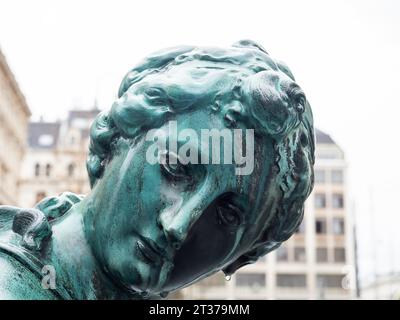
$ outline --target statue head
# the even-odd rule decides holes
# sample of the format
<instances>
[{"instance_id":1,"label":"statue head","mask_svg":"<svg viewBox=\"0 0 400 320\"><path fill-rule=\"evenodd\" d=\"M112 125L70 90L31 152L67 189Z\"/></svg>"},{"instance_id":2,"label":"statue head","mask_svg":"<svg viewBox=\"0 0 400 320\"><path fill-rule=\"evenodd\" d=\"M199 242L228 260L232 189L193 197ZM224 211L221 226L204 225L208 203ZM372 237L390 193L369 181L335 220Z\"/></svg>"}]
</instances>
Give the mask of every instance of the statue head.
<instances>
[{"instance_id":1,"label":"statue head","mask_svg":"<svg viewBox=\"0 0 400 320\"><path fill-rule=\"evenodd\" d=\"M313 186L314 140L312 113L304 93L285 64L274 59L259 45L251 41L241 41L228 48L200 47L184 46L163 50L149 56L129 72L122 81L117 99L109 110L98 115L92 126L90 134L91 139L87 167L93 192L87 197L88 209L84 217L86 234L97 260L107 274L125 288L135 291L160 294L181 288L221 270L228 275L275 249L295 232L302 220L305 201ZM223 137L213 145L215 134ZM228 141L233 150L226 149L224 143ZM208 143L203 140L210 133Z\"/></svg>"}]
</instances>

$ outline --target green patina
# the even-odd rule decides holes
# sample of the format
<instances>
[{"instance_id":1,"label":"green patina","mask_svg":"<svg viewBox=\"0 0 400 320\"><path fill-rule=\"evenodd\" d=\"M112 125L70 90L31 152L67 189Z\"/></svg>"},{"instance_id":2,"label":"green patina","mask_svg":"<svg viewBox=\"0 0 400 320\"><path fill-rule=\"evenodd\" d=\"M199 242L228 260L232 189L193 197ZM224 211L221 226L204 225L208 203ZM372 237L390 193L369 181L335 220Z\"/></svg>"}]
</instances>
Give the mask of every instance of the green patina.
<instances>
[{"instance_id":1,"label":"green patina","mask_svg":"<svg viewBox=\"0 0 400 320\"><path fill-rule=\"evenodd\" d=\"M0 299L148 299L166 297L168 293L192 284L218 271L231 275L238 269L273 250L290 237L301 223L305 201L313 186L314 140L312 113L304 94L286 65L271 58L262 47L251 41L241 41L228 48L184 46L163 50L147 57L126 75L121 84L118 98L109 111L100 113L92 125L90 136L91 140L87 165L92 191L85 197L67 193L43 200L31 209L0 206ZM235 175L235 164L173 164L169 162L152 164L146 161L146 153L152 142L145 139L150 129L158 129L167 135L169 121L176 121L178 133L190 128L200 136L201 129L254 129L254 170L249 175ZM55 286L43 289L44 266L51 266L55 272ZM168 148L182 141L169 137ZM173 156L167 149L168 159Z\"/></svg>"}]
</instances>

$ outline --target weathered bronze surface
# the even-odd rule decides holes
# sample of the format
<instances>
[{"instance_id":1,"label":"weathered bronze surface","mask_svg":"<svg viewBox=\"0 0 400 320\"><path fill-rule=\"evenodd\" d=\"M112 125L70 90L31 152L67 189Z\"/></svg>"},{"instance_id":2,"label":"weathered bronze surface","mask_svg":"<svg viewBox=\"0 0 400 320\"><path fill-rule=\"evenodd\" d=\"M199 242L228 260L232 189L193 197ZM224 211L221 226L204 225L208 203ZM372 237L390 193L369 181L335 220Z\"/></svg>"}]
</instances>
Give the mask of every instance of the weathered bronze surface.
<instances>
[{"instance_id":1,"label":"weathered bronze surface","mask_svg":"<svg viewBox=\"0 0 400 320\"><path fill-rule=\"evenodd\" d=\"M168 293L189 285L221 270L228 275L275 249L292 235L302 220L305 201L313 186L314 140L312 112L304 94L286 65L274 59L258 44L245 39L227 48L181 46L160 51L147 57L126 75L121 84L118 98L110 110L100 114L93 123L90 135L91 141L87 165L92 191L86 197L67 193L43 200L31 209L0 206L0 299L144 299L166 297ZM173 147L185 145L181 132L202 134L204 129L214 129L219 132L254 129L253 166L250 171L240 174L235 163L214 163L209 159L214 151L193 145L185 148L208 162L184 162L182 153L176 154ZM153 128L167 139L168 145L163 151L164 162L150 163L147 151L156 143L146 138ZM176 124L177 135L171 135L171 122ZM247 140L234 147L246 147L252 143ZM223 157L228 154L221 148L217 152Z\"/></svg>"}]
</instances>

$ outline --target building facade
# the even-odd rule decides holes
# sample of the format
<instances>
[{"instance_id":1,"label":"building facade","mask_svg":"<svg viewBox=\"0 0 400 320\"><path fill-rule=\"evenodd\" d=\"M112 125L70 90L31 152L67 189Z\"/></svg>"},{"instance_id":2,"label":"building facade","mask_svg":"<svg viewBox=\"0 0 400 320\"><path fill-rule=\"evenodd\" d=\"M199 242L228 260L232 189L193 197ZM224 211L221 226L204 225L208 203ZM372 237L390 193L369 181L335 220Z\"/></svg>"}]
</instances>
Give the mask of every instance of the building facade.
<instances>
[{"instance_id":1,"label":"building facade","mask_svg":"<svg viewBox=\"0 0 400 320\"><path fill-rule=\"evenodd\" d=\"M30 122L28 130L28 148L22 166L20 180L19 205L23 207L32 207L39 201L45 197L57 195L65 191L69 191L79 194L87 194L90 190L88 177L85 164L89 140L89 131L90 125L99 111L96 107L91 110L70 110L67 120L60 122Z\"/></svg>"},{"instance_id":2,"label":"building facade","mask_svg":"<svg viewBox=\"0 0 400 320\"><path fill-rule=\"evenodd\" d=\"M221 272L181 291L178 295L188 299L349 299L354 297L355 291L355 275L353 245L352 224L346 197L346 163L343 151L326 133L316 130L316 143L315 184L314 189L306 203L304 220L295 234L279 248L261 259L257 263L241 268L228 282Z\"/></svg>"},{"instance_id":3,"label":"building facade","mask_svg":"<svg viewBox=\"0 0 400 320\"><path fill-rule=\"evenodd\" d=\"M18 204L18 181L21 163L26 149L26 139L28 123L30 115L30 111L27 105L24 97L10 69L2 52L0 50L0 144L1 148L0 157L0 204L14 205Z\"/></svg>"},{"instance_id":4,"label":"building facade","mask_svg":"<svg viewBox=\"0 0 400 320\"><path fill-rule=\"evenodd\" d=\"M361 299L374 300L380 299L385 300L400 300L400 273L390 273L388 274L380 275L375 277L374 280L368 283L361 288Z\"/></svg>"}]
</instances>

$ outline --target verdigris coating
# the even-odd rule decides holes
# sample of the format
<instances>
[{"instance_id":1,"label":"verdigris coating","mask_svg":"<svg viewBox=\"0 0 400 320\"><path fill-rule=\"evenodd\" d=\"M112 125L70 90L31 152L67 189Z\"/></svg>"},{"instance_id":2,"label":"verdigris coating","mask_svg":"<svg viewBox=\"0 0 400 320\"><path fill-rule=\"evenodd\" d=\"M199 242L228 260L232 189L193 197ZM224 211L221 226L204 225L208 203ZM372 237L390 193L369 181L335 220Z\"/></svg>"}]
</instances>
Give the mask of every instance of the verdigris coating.
<instances>
[{"instance_id":1,"label":"verdigris coating","mask_svg":"<svg viewBox=\"0 0 400 320\"><path fill-rule=\"evenodd\" d=\"M302 221L305 201L313 186L314 142L312 112L304 93L285 64L272 58L261 46L250 40L243 40L228 48L182 46L159 51L147 57L128 73L122 81L117 99L109 110L98 115L91 128L87 165L92 191L87 196L79 196L68 192L43 200L31 209L0 206L0 299L146 299L166 297L168 293L192 284L219 271L228 275L275 249L292 235ZM190 128L198 133L205 129L254 129L254 167L250 174L236 175L236 164L202 164L184 163L171 151L171 146L184 144L181 140L169 135L170 121L176 121L178 133ZM146 153L154 142L146 139L146 135L153 128L169 137L164 163L149 163ZM54 270L55 285L43 286L44 270ZM177 164L170 160L177 157Z\"/></svg>"}]
</instances>

